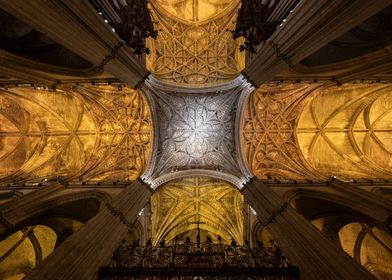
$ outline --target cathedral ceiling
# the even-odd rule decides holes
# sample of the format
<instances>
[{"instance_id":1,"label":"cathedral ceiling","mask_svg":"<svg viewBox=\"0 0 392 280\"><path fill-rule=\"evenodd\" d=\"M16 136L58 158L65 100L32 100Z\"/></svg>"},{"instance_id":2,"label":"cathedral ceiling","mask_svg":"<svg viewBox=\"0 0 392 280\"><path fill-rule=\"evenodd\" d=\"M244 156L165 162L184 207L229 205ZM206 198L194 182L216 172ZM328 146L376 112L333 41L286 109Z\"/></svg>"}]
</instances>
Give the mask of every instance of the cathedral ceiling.
<instances>
[{"instance_id":1,"label":"cathedral ceiling","mask_svg":"<svg viewBox=\"0 0 392 280\"><path fill-rule=\"evenodd\" d=\"M65 177L71 180L134 180L140 175L149 157L151 150L152 127L149 109L142 96L134 90L127 88L119 89L114 86L85 86L76 88L72 91L63 91L49 92L45 90L26 88L14 88L7 90L1 90L0 103L0 174L2 183L23 182L38 182L42 179L57 176Z\"/></svg>"},{"instance_id":2,"label":"cathedral ceiling","mask_svg":"<svg viewBox=\"0 0 392 280\"><path fill-rule=\"evenodd\" d=\"M333 176L343 179L370 179L391 178L392 158L391 141L392 121L391 84L346 84L342 86L327 86L314 83L312 84L274 84L264 85L249 96L244 105L240 133L243 156L254 175L260 178L297 179L309 179L324 180Z\"/></svg>"},{"instance_id":3,"label":"cathedral ceiling","mask_svg":"<svg viewBox=\"0 0 392 280\"><path fill-rule=\"evenodd\" d=\"M178 172L191 172L197 169L216 172L219 178L225 179L240 187L245 180L238 163L238 155L235 144L234 133L234 125L236 117L236 112L235 108L239 97L247 85L239 78L230 85L226 85L226 88L218 87L195 92L182 88L176 88L165 85L153 80L150 81L150 86L146 94L152 94L156 108L158 140L158 148L154 166L143 175L154 188L165 182L178 177Z\"/></svg>"},{"instance_id":4,"label":"cathedral ceiling","mask_svg":"<svg viewBox=\"0 0 392 280\"><path fill-rule=\"evenodd\" d=\"M152 229L153 243L157 244L162 238L169 242L179 235L184 237L188 236L195 242L194 236L197 230L197 222L200 222L199 226L202 231L208 232L210 237L214 239L219 235L227 242L234 239L241 244L243 243L244 220L243 211L244 203L242 194L233 186L225 182L213 179L202 177L191 177L172 181L160 187L151 197L152 219Z\"/></svg>"},{"instance_id":5,"label":"cathedral ceiling","mask_svg":"<svg viewBox=\"0 0 392 280\"><path fill-rule=\"evenodd\" d=\"M314 178L314 175L310 173L306 165L302 160L296 139L295 132L296 121L305 103L306 97L322 85L316 84L267 84L262 86L251 94L246 101L243 107L243 112L241 120L240 140L243 156L254 175L260 178L265 179L270 177L283 179L288 178Z\"/></svg>"},{"instance_id":6,"label":"cathedral ceiling","mask_svg":"<svg viewBox=\"0 0 392 280\"><path fill-rule=\"evenodd\" d=\"M298 143L306 161L315 169L321 173L330 176L335 175L342 178L370 178L374 179L391 178L392 174L392 139L391 135L392 129L392 86L388 84L348 84L340 87L330 87L319 93L306 104L299 120L297 128L297 135Z\"/></svg>"},{"instance_id":7,"label":"cathedral ceiling","mask_svg":"<svg viewBox=\"0 0 392 280\"><path fill-rule=\"evenodd\" d=\"M239 42L233 41L231 33L226 30L234 30L236 14L240 1L225 0L221 1L211 0L161 0L159 1L150 1L152 18L160 35L154 40L149 40L149 47L152 53L147 56L147 66L154 76L167 83L186 84L196 87L200 87L230 80L238 76L244 65L244 53L239 52Z\"/></svg>"}]
</instances>

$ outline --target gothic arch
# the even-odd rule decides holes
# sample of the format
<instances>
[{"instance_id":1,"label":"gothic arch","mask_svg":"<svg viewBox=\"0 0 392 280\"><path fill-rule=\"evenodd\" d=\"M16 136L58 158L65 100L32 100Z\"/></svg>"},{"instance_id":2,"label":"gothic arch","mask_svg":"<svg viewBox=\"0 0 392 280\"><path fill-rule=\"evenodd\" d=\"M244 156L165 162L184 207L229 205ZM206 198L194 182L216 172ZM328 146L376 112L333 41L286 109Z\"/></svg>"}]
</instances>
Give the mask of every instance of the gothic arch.
<instances>
[{"instance_id":1,"label":"gothic arch","mask_svg":"<svg viewBox=\"0 0 392 280\"><path fill-rule=\"evenodd\" d=\"M296 201L302 198L311 199L317 200L321 202L324 201L328 203L334 204L340 208L336 213L340 213L345 212L350 213L356 215L363 216L363 219L369 219L366 221L370 222L372 219L358 209L357 201L349 199L349 197L333 193L322 191L303 189L305 188L296 188L285 193L283 199L295 207L301 214L306 215L308 219L313 220L325 216L330 215L322 212L315 214L310 213L312 212L303 212L296 206ZM326 207L329 209L335 209L332 207Z\"/></svg>"},{"instance_id":2,"label":"gothic arch","mask_svg":"<svg viewBox=\"0 0 392 280\"><path fill-rule=\"evenodd\" d=\"M89 190L87 191L80 191L71 193L61 194L47 199L43 199L42 202L38 203L34 211L30 211L29 213L25 213L23 220L16 224L11 228L2 233L0 237L4 238L17 231L30 226L40 223L40 220L51 218L66 218L84 222L96 214L97 214L102 205L103 205L111 200L110 195L105 192L99 191ZM62 211L61 208L67 209L70 205L77 205L79 202L79 207L83 208L86 205L82 203L89 201L95 201L98 203L92 213L74 213L66 210Z\"/></svg>"}]
</instances>

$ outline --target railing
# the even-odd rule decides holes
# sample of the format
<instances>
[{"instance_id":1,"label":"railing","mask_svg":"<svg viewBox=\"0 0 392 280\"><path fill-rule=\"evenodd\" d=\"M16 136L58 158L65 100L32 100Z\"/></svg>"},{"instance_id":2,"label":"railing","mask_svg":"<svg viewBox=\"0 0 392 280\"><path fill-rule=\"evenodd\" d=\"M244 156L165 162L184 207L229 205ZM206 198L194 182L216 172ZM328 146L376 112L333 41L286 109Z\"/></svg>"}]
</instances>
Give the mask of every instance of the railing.
<instances>
[{"instance_id":1,"label":"railing","mask_svg":"<svg viewBox=\"0 0 392 280\"><path fill-rule=\"evenodd\" d=\"M280 249L274 244L270 247L265 247L261 244L252 250L247 243L245 246L239 246L234 240L230 245L222 243L219 237L219 243L214 243L209 239L205 242L192 242L188 239L181 243L176 240L173 245L166 246L163 241L159 246L151 246L151 242L144 247L137 244L131 245L121 245L112 256L108 266L99 268L99 279L135 279L139 278L148 279L161 279L162 276L166 279L199 279L294 279L298 278L298 268L290 265Z\"/></svg>"}]
</instances>

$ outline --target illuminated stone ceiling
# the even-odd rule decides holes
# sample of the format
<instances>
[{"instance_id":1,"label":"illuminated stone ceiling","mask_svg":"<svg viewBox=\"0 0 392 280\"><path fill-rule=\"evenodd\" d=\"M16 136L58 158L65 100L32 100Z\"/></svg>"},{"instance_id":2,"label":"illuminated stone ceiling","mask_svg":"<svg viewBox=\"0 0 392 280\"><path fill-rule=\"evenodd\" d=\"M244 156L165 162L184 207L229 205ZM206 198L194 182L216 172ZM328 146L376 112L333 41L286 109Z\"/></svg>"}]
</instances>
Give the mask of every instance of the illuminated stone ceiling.
<instances>
[{"instance_id":1,"label":"illuminated stone ceiling","mask_svg":"<svg viewBox=\"0 0 392 280\"><path fill-rule=\"evenodd\" d=\"M49 92L45 90L39 90L16 88L1 91L0 102L0 179L2 183L23 182L38 182L43 179L61 176L71 180L94 181L134 180L141 174L148 159L151 151L152 128L150 112L142 96L134 90L127 88L119 90L114 86L87 86L79 87L73 91L63 91Z\"/></svg>"},{"instance_id":2,"label":"illuminated stone ceiling","mask_svg":"<svg viewBox=\"0 0 392 280\"><path fill-rule=\"evenodd\" d=\"M326 86L315 84L277 84L264 85L249 96L244 105L241 124L241 146L244 157L254 175L260 178L300 179L312 179L325 180L333 176L343 179L371 179L392 178L392 139L391 135L392 129L392 86L388 84L346 84L342 86Z\"/></svg>"},{"instance_id":3,"label":"illuminated stone ceiling","mask_svg":"<svg viewBox=\"0 0 392 280\"><path fill-rule=\"evenodd\" d=\"M248 84L239 78L224 88L219 87L193 91L186 88L174 88L152 79L146 83L150 85L144 89L146 93L153 96L157 121L158 139L158 148L154 161L143 176L155 188L161 184L175 178L182 172L182 176L195 175L196 170L203 172L214 172L216 177L227 180L240 187L246 181L239 165L238 155L234 137L234 124L237 117L235 107L241 92L248 90Z\"/></svg>"},{"instance_id":4,"label":"illuminated stone ceiling","mask_svg":"<svg viewBox=\"0 0 392 280\"><path fill-rule=\"evenodd\" d=\"M330 87L315 95L315 97L308 101L302 112L298 122L297 131L298 143L306 161L317 171L328 176L334 175L344 179L363 178L379 179L383 178L388 179L392 177L392 86L388 84L348 84L340 87Z\"/></svg>"},{"instance_id":5,"label":"illuminated stone ceiling","mask_svg":"<svg viewBox=\"0 0 392 280\"><path fill-rule=\"evenodd\" d=\"M233 30L235 26L236 12L239 7L240 1L224 0L220 1L212 0L159 0L161 1L150 1L152 18L156 25L156 30L161 30L157 39L148 41L148 45L152 52L147 57L147 66L154 76L167 83L176 84L186 84L198 87L229 81L239 75L240 71L244 66L244 53L239 52L239 41L233 41L231 33L226 30Z\"/></svg>"},{"instance_id":6,"label":"illuminated stone ceiling","mask_svg":"<svg viewBox=\"0 0 392 280\"><path fill-rule=\"evenodd\" d=\"M234 186L222 181L200 177L191 177L172 181L160 187L153 195L151 199L152 212L152 229L153 243L157 244L162 238L169 242L177 236L187 237L188 235L194 243L198 220L201 231L208 232L210 237L215 240L219 234L225 242L229 242L234 239L241 244L243 243L244 217L243 214L243 196Z\"/></svg>"},{"instance_id":7,"label":"illuminated stone ceiling","mask_svg":"<svg viewBox=\"0 0 392 280\"><path fill-rule=\"evenodd\" d=\"M220 16L219 14L229 12L226 10L231 10L233 6L237 6L239 1L227 0L167 0L158 0L154 1L172 15L182 20L186 21L195 22L207 20L213 17Z\"/></svg>"}]
</instances>

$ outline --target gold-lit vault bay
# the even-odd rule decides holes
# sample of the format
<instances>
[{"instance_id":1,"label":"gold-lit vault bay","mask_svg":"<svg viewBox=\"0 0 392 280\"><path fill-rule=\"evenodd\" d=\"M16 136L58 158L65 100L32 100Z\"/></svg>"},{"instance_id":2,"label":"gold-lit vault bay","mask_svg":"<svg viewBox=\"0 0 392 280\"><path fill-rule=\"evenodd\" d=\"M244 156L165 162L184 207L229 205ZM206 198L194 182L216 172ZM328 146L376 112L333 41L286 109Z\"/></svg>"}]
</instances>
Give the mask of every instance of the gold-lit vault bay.
<instances>
[{"instance_id":1,"label":"gold-lit vault bay","mask_svg":"<svg viewBox=\"0 0 392 280\"><path fill-rule=\"evenodd\" d=\"M220 13L225 11L225 9L229 9L238 4L238 1L228 0L157 0L156 2L164 9L180 19L190 21L202 21L216 16Z\"/></svg>"},{"instance_id":2,"label":"gold-lit vault bay","mask_svg":"<svg viewBox=\"0 0 392 280\"><path fill-rule=\"evenodd\" d=\"M385 84L348 84L341 86L332 86L326 87L316 83L310 84L277 84L264 85L252 93L245 102L241 124L240 135L240 140L243 156L254 175L264 179L270 177L281 179L324 179L333 176L343 179L369 179L392 178L392 86Z\"/></svg>"},{"instance_id":3,"label":"gold-lit vault bay","mask_svg":"<svg viewBox=\"0 0 392 280\"><path fill-rule=\"evenodd\" d=\"M152 72L154 76L163 81L169 83L186 84L195 87L199 87L228 81L239 75L240 71L244 68L244 53L239 51L240 40L235 41L227 30L234 30L237 10L241 1L186 0L182 1L174 0L150 1L151 15L156 29L160 30L157 39L148 39L147 43L152 52L147 57L147 68Z\"/></svg>"},{"instance_id":4,"label":"gold-lit vault bay","mask_svg":"<svg viewBox=\"0 0 392 280\"><path fill-rule=\"evenodd\" d=\"M140 175L149 158L151 151L152 128L150 112L145 100L137 91L126 87L121 90L114 86L81 86L72 91L63 91L49 92L45 90L36 90L28 88L15 88L0 91L0 183L34 181L55 176L62 176L70 179L81 180L134 180Z\"/></svg>"},{"instance_id":5,"label":"gold-lit vault bay","mask_svg":"<svg viewBox=\"0 0 392 280\"><path fill-rule=\"evenodd\" d=\"M170 242L178 235L182 239L188 236L195 242L197 233L197 222L200 221L200 226L202 241L204 242L207 235L216 241L217 236L220 235L226 243L232 239L236 240L239 244L243 244L244 221L243 210L244 200L242 194L234 187L228 183L222 181L209 178L199 177L192 177L173 181L159 187L157 191L151 196L152 222L152 229L153 243L157 244L161 239Z\"/></svg>"},{"instance_id":6,"label":"gold-lit vault bay","mask_svg":"<svg viewBox=\"0 0 392 280\"><path fill-rule=\"evenodd\" d=\"M57 236L55 232L49 227L41 225L36 225L17 232L0 242L0 279L21 279L25 276L48 256L55 248Z\"/></svg>"},{"instance_id":7,"label":"gold-lit vault bay","mask_svg":"<svg viewBox=\"0 0 392 280\"><path fill-rule=\"evenodd\" d=\"M301 84L265 84L253 92L245 101L241 120L240 133L240 142L243 157L252 173L259 178L264 179L271 177L278 179L291 179L314 178L318 174L308 168L307 164L302 158L301 152L296 140L295 130L296 122L306 101L306 97L313 93L316 89L320 88L320 84Z\"/></svg>"},{"instance_id":8,"label":"gold-lit vault bay","mask_svg":"<svg viewBox=\"0 0 392 280\"><path fill-rule=\"evenodd\" d=\"M322 174L329 176L335 175L341 178L369 178L374 179L391 178L392 174L392 86L387 84L349 84L339 87L332 87L324 89L309 100L304 108L298 123L297 134L299 146L305 158L311 166Z\"/></svg>"}]
</instances>

